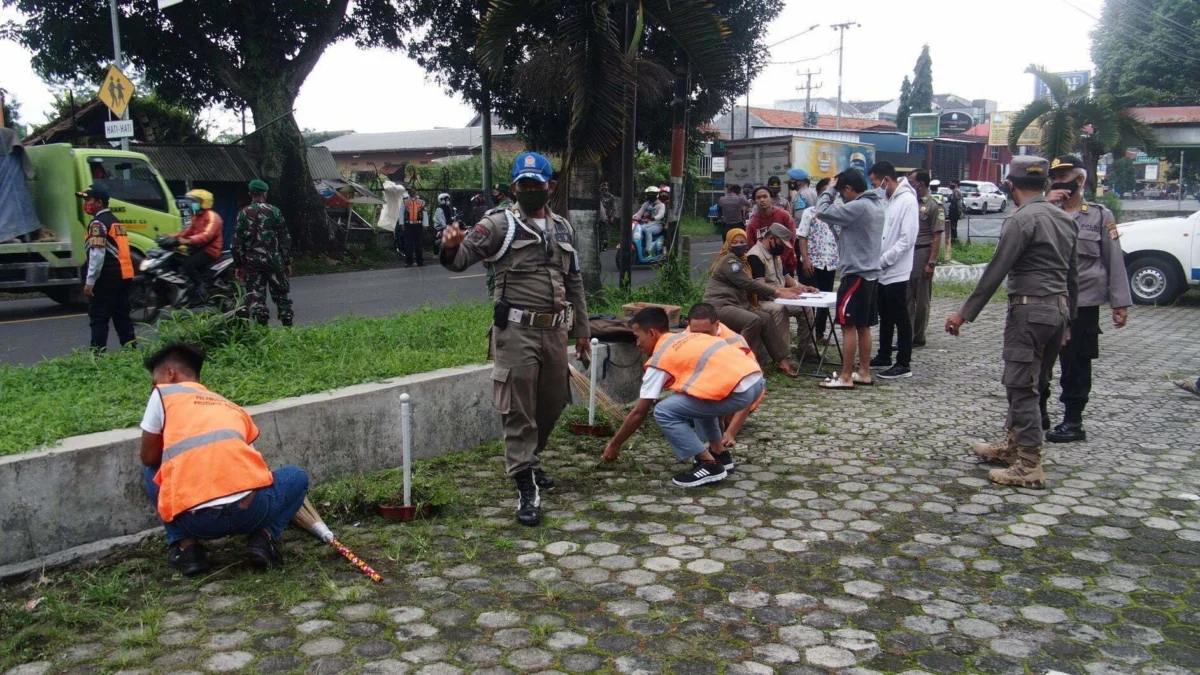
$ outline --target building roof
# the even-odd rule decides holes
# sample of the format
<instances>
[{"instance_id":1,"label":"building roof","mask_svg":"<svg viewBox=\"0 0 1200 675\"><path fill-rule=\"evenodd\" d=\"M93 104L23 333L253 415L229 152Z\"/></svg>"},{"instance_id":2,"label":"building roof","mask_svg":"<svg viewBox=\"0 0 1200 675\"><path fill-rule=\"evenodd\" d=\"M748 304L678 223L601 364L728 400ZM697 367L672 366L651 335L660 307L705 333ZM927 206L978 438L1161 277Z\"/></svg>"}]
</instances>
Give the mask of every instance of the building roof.
<instances>
[{"instance_id":1,"label":"building roof","mask_svg":"<svg viewBox=\"0 0 1200 675\"><path fill-rule=\"evenodd\" d=\"M437 150L473 148L481 143L481 129L477 127L454 128L376 133L356 133L343 136L321 143L318 147L327 148L330 152L339 154L352 153L416 150ZM516 135L516 130L499 127L492 130L493 138Z\"/></svg>"},{"instance_id":2,"label":"building roof","mask_svg":"<svg viewBox=\"0 0 1200 675\"><path fill-rule=\"evenodd\" d=\"M784 128L805 128L804 113L798 112L755 107L751 106L750 111L753 116L759 118L766 126ZM870 128L895 129L895 124L880 120L856 118L843 116L841 128L849 130L862 130ZM830 115L820 115L816 128L836 129L836 116Z\"/></svg>"},{"instance_id":3,"label":"building roof","mask_svg":"<svg viewBox=\"0 0 1200 675\"><path fill-rule=\"evenodd\" d=\"M867 101L851 101L850 104L864 114L870 114L892 102L895 99L885 99L887 100Z\"/></svg>"},{"instance_id":4,"label":"building roof","mask_svg":"<svg viewBox=\"0 0 1200 675\"><path fill-rule=\"evenodd\" d=\"M933 103L935 107L939 109L960 108L971 107L971 101L962 97L952 94L935 94L933 97Z\"/></svg>"},{"instance_id":5,"label":"building roof","mask_svg":"<svg viewBox=\"0 0 1200 675\"><path fill-rule=\"evenodd\" d=\"M165 180L169 181L218 182L247 182L260 177L248 148L241 145L169 145L137 144L130 149L146 155ZM340 180L342 177L330 152L324 148L307 148L309 170L314 180Z\"/></svg>"},{"instance_id":6,"label":"building roof","mask_svg":"<svg viewBox=\"0 0 1200 675\"><path fill-rule=\"evenodd\" d=\"M1200 106L1187 106L1185 107L1138 107L1126 109L1129 112L1148 124L1193 124L1200 123Z\"/></svg>"}]
</instances>

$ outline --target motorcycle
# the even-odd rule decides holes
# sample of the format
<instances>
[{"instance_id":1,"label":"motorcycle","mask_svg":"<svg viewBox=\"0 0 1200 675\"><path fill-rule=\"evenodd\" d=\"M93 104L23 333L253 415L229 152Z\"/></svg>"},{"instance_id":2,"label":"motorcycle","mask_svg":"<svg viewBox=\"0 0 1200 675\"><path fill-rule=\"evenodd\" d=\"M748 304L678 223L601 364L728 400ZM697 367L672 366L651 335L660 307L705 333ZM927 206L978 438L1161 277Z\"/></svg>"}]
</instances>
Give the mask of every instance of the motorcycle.
<instances>
[{"instance_id":1,"label":"motorcycle","mask_svg":"<svg viewBox=\"0 0 1200 675\"><path fill-rule=\"evenodd\" d=\"M154 322L165 308L214 306L223 313L232 312L236 307L238 295L231 252L225 251L203 273L205 292L201 298L191 297L191 280L183 270L183 264L187 258L187 253L181 251L177 238L163 234L156 239L157 247L149 250L140 265L130 293L130 304L135 320L146 323Z\"/></svg>"},{"instance_id":2,"label":"motorcycle","mask_svg":"<svg viewBox=\"0 0 1200 675\"><path fill-rule=\"evenodd\" d=\"M648 249L643 234L643 223L635 218L633 225L632 239L634 250L634 263L646 265L659 263L664 261L666 257L665 236L665 227L658 233L652 236Z\"/></svg>"}]
</instances>

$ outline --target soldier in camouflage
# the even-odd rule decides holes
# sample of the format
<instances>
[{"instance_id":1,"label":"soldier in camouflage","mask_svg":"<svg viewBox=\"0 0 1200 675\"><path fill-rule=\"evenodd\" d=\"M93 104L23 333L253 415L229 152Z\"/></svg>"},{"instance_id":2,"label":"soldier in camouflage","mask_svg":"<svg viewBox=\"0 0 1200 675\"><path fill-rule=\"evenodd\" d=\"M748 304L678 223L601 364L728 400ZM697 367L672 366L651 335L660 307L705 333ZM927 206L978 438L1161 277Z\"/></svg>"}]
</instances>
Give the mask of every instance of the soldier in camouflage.
<instances>
[{"instance_id":1,"label":"soldier in camouflage","mask_svg":"<svg viewBox=\"0 0 1200 675\"><path fill-rule=\"evenodd\" d=\"M291 274L291 241L289 232L279 209L265 202L269 187L264 181L255 179L248 184L252 202L239 212L231 251L239 280L245 284L247 307L252 318L261 325L268 325L270 313L265 298L268 287L272 299L277 307L278 318L284 326L292 326L294 318L291 301L288 296L290 286L288 278Z\"/></svg>"}]
</instances>

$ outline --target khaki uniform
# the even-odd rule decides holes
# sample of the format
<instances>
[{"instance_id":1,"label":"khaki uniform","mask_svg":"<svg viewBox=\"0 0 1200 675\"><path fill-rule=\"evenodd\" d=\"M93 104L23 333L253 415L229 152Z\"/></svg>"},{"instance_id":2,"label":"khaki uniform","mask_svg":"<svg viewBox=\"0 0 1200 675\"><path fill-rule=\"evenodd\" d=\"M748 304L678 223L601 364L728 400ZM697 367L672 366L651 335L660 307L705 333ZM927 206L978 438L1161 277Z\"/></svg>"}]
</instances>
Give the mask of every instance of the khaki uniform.
<instances>
[{"instance_id":1,"label":"khaki uniform","mask_svg":"<svg viewBox=\"0 0 1200 675\"><path fill-rule=\"evenodd\" d=\"M1079 228L1078 249L1079 297L1077 318L1072 322L1070 339L1063 347L1059 356L1061 372L1060 383L1062 391L1060 399L1065 409L1064 421L1080 424L1083 411L1089 399L1092 376L1091 361L1099 357L1099 306L1107 303L1114 308L1129 307L1132 302L1129 282L1114 215L1105 206L1086 202L1072 215ZM1042 391L1041 405L1044 412L1050 395L1050 387L1048 382Z\"/></svg>"},{"instance_id":2,"label":"khaki uniform","mask_svg":"<svg viewBox=\"0 0 1200 675\"><path fill-rule=\"evenodd\" d=\"M773 287L783 288L787 285L781 257L772 255L761 239L747 252L747 258L753 257L762 262L765 269L765 275L762 280ZM779 306L789 318L796 318L797 330L797 343L802 350L812 350L809 326L812 320L811 312L808 308L792 306Z\"/></svg>"},{"instance_id":3,"label":"khaki uniform","mask_svg":"<svg viewBox=\"0 0 1200 675\"><path fill-rule=\"evenodd\" d=\"M568 338L590 337L584 290L575 250L573 228L567 220L546 210L545 229L515 207L510 211L492 209L474 226L451 259L443 252L441 264L456 273L486 259L495 271L495 298L520 311L530 324L510 320L506 327L492 329L493 375L493 407L503 415L507 473L511 475L540 466L539 457L569 397Z\"/></svg>"},{"instance_id":4,"label":"khaki uniform","mask_svg":"<svg viewBox=\"0 0 1200 675\"><path fill-rule=\"evenodd\" d=\"M917 345L925 344L932 295L933 277L925 275L925 268L930 260L932 243L945 231L945 213L943 208L930 193L920 202L919 227L913 257L913 267L907 287L907 301L909 314L913 327L913 343Z\"/></svg>"},{"instance_id":5,"label":"khaki uniform","mask_svg":"<svg viewBox=\"0 0 1200 675\"><path fill-rule=\"evenodd\" d=\"M962 306L960 313L968 322L975 319L1007 275L1008 305L1002 356L1004 361L1003 383L1006 388L1009 407L1006 425L1020 447L1040 448L1043 440L1038 403L1040 391L1048 382L1069 321L1075 314L1078 295L1077 252L1078 226L1070 216L1040 196L1023 203L1004 221L995 253L972 294Z\"/></svg>"},{"instance_id":6,"label":"khaki uniform","mask_svg":"<svg viewBox=\"0 0 1200 675\"><path fill-rule=\"evenodd\" d=\"M741 334L751 346L760 364L783 361L790 356L789 341L788 316L781 306L769 301L775 297L775 288L762 281L751 279L745 268L745 264L732 254L727 254L716 266L707 285L704 301L716 307L719 320ZM750 300L751 293L758 296L758 308L752 310Z\"/></svg>"}]
</instances>

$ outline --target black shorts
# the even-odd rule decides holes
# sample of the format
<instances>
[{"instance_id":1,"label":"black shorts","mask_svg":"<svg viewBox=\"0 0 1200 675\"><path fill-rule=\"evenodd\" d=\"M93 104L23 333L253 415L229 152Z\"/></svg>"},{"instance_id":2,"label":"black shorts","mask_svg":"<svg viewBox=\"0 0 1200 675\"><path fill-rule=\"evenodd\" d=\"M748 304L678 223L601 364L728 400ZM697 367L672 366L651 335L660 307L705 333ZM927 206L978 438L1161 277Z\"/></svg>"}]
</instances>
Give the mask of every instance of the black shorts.
<instances>
[{"instance_id":1,"label":"black shorts","mask_svg":"<svg viewBox=\"0 0 1200 675\"><path fill-rule=\"evenodd\" d=\"M864 328L876 325L878 321L877 290L878 285L875 280L868 280L856 275L843 275L837 292L836 319L837 325Z\"/></svg>"}]
</instances>

